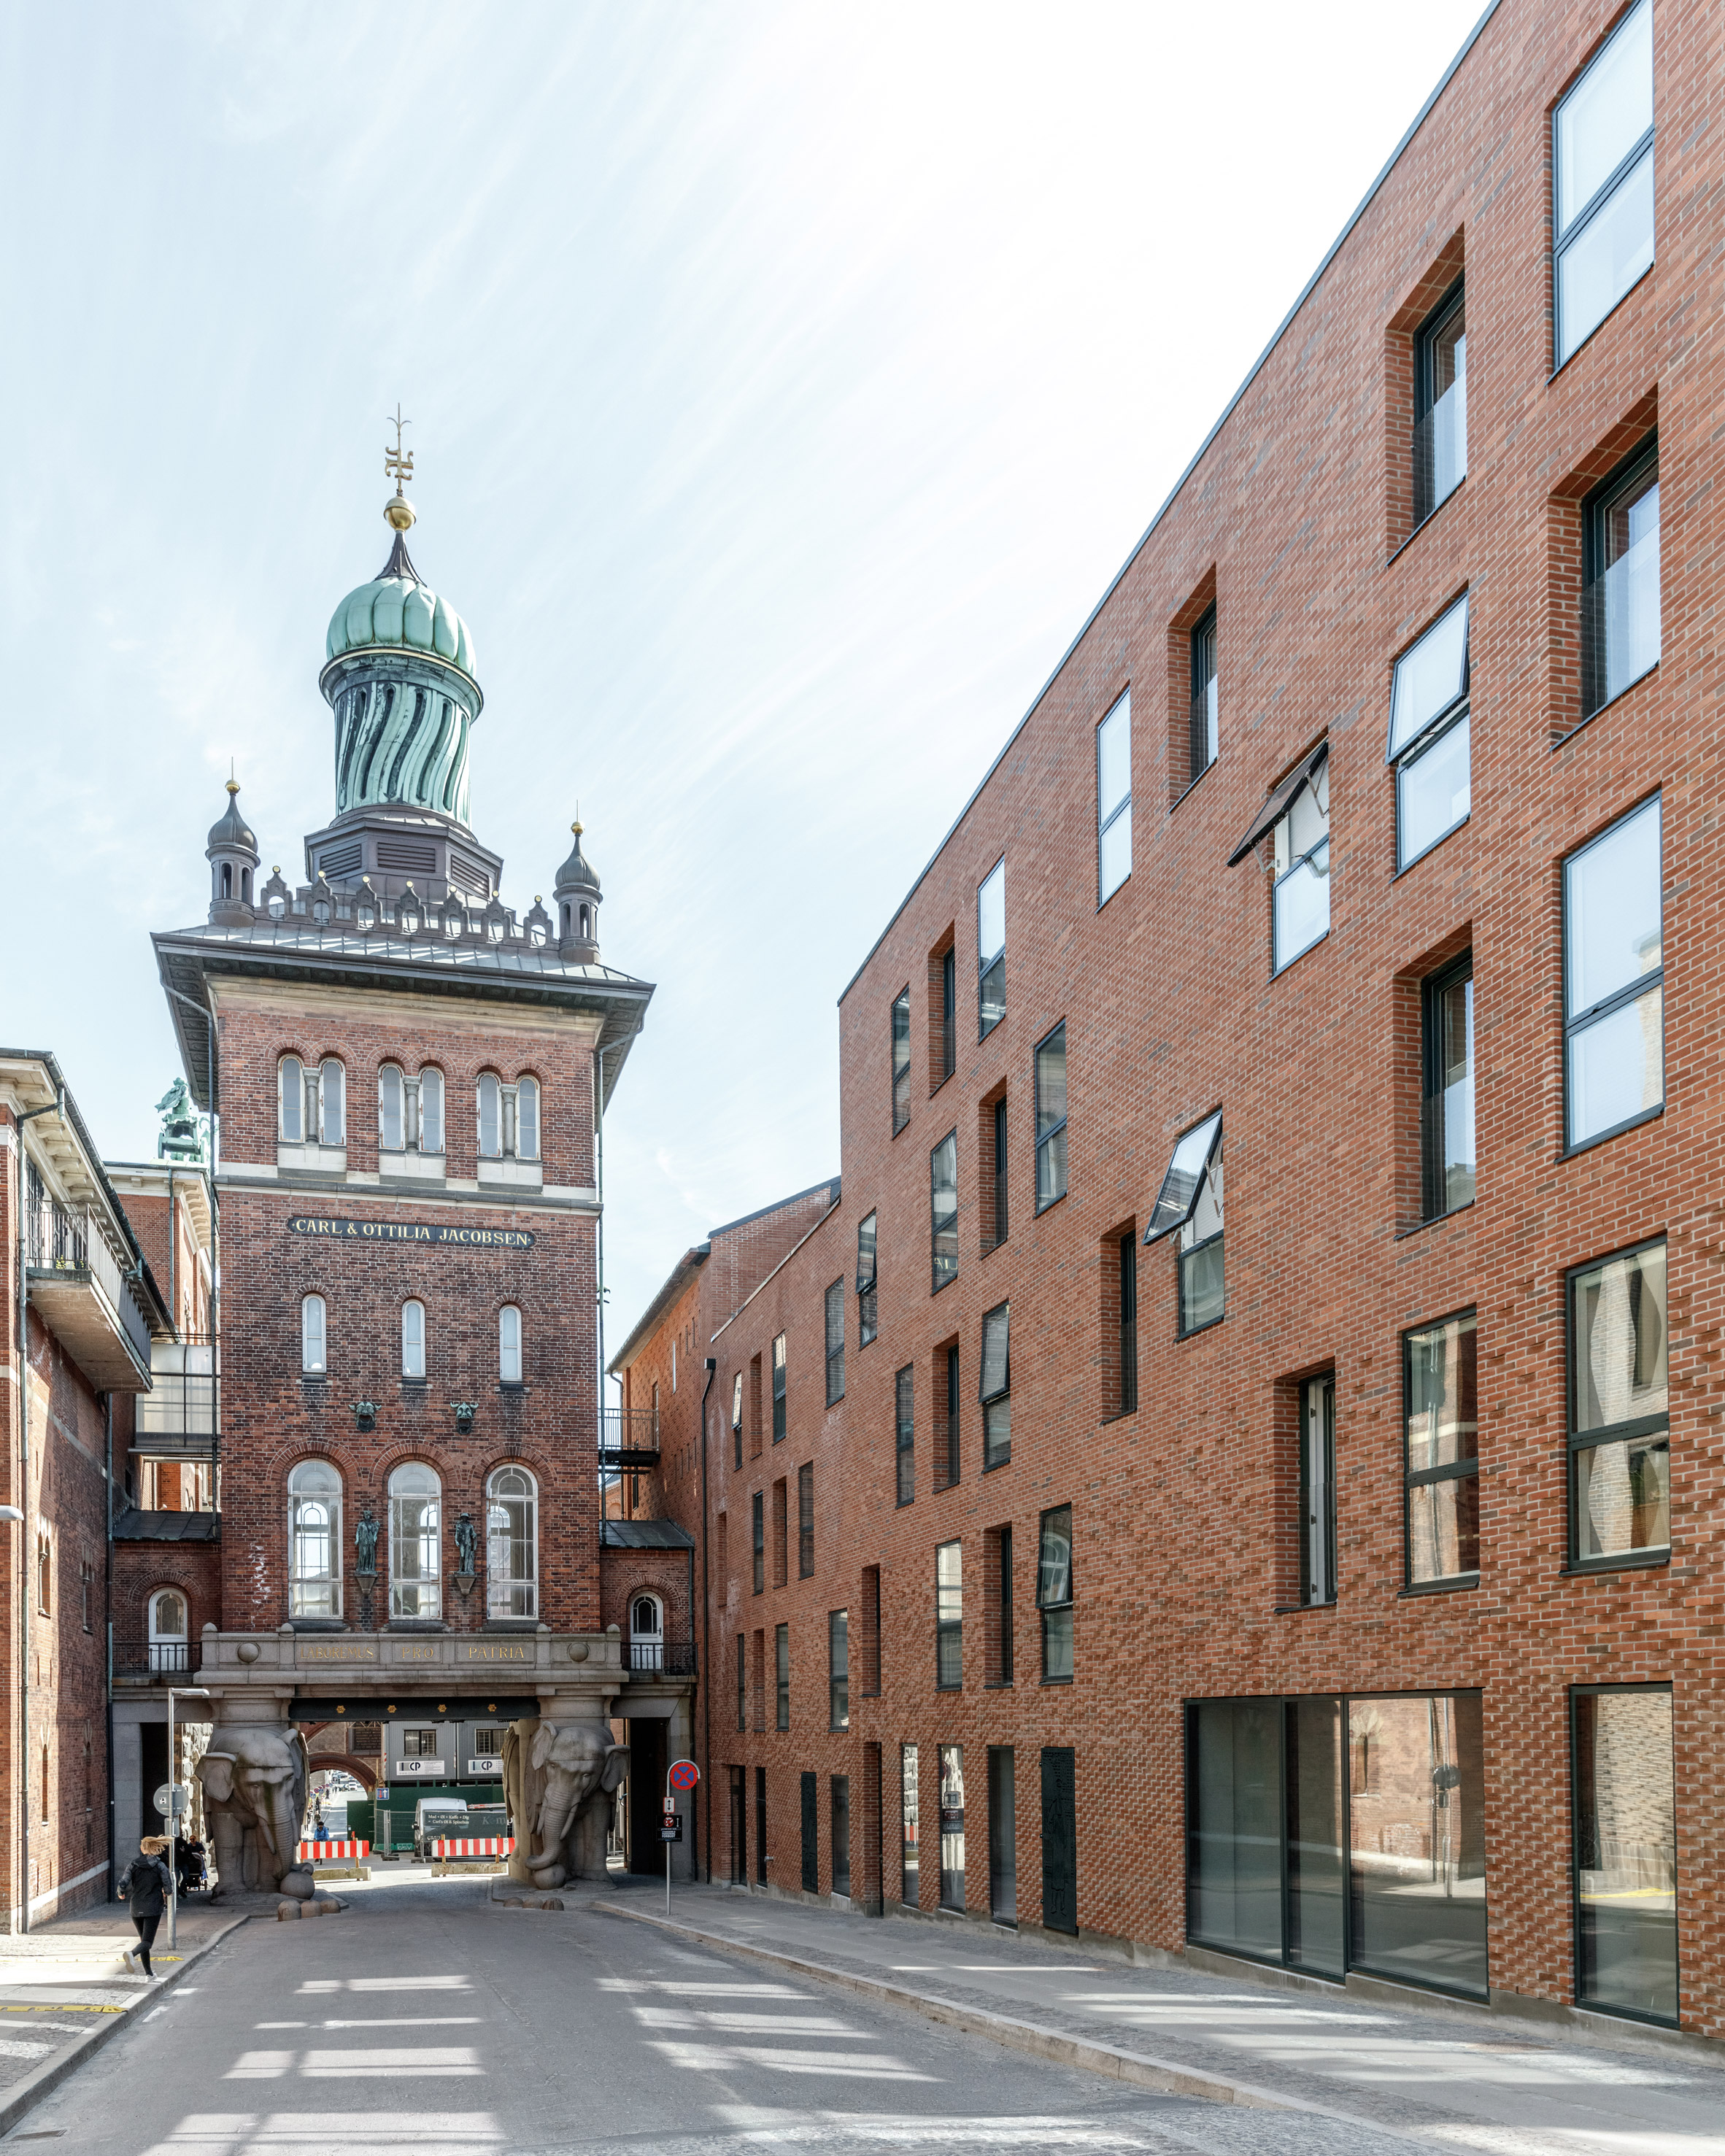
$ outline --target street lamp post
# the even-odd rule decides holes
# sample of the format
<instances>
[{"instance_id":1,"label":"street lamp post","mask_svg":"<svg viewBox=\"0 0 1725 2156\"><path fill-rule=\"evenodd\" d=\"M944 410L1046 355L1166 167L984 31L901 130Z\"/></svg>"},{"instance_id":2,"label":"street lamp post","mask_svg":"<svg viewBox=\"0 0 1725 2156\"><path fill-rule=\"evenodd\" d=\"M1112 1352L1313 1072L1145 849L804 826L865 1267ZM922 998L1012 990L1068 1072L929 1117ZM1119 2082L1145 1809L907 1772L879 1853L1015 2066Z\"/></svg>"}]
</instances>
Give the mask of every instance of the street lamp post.
<instances>
[{"instance_id":1,"label":"street lamp post","mask_svg":"<svg viewBox=\"0 0 1725 2156\"><path fill-rule=\"evenodd\" d=\"M177 1841L178 1814L174 1806L178 1787L174 1736L174 1705L176 1696L209 1697L208 1687L198 1686L167 1687L167 1757L169 1794L170 1950L177 1950Z\"/></svg>"}]
</instances>

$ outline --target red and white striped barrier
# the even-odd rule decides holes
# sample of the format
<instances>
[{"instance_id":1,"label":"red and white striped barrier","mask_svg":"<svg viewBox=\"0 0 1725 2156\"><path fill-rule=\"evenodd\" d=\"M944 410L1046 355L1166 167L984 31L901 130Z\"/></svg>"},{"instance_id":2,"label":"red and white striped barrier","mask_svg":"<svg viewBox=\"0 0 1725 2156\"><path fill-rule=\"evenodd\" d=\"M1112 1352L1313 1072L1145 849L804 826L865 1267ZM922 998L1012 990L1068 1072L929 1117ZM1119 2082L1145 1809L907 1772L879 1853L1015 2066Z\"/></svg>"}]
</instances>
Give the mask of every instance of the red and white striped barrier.
<instances>
[{"instance_id":1,"label":"red and white striped barrier","mask_svg":"<svg viewBox=\"0 0 1725 2156\"><path fill-rule=\"evenodd\" d=\"M297 1856L301 1862L322 1861L352 1862L365 1858L370 1852L370 1843L366 1840L301 1840L297 1845Z\"/></svg>"},{"instance_id":2,"label":"red and white striped barrier","mask_svg":"<svg viewBox=\"0 0 1725 2156\"><path fill-rule=\"evenodd\" d=\"M434 1839L432 1845L434 1860L439 1861L471 1856L506 1856L513 1853L516 1845L513 1836Z\"/></svg>"}]
</instances>

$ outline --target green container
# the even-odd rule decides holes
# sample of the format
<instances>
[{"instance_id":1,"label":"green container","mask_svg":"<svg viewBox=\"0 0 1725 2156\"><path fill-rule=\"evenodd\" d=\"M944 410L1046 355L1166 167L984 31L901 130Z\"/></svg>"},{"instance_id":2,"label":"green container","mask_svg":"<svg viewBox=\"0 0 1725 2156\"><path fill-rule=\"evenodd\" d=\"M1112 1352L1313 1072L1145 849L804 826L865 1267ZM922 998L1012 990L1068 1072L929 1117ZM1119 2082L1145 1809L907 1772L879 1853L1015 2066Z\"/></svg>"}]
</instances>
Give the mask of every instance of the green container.
<instances>
[{"instance_id":1,"label":"green container","mask_svg":"<svg viewBox=\"0 0 1725 2156\"><path fill-rule=\"evenodd\" d=\"M372 1799L350 1800L347 1808L347 1830L349 1838L364 1840L376 1846L377 1839L374 1826L375 1804Z\"/></svg>"}]
</instances>

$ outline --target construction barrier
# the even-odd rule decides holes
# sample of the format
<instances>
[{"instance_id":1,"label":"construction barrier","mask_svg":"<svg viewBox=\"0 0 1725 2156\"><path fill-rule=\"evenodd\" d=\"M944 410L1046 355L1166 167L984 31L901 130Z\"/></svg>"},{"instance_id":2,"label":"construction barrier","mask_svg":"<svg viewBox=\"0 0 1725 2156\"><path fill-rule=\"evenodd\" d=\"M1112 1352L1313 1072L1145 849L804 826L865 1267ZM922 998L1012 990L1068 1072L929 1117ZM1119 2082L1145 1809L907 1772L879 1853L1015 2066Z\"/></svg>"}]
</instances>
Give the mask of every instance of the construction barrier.
<instances>
[{"instance_id":1,"label":"construction barrier","mask_svg":"<svg viewBox=\"0 0 1725 2156\"><path fill-rule=\"evenodd\" d=\"M297 1845L298 1861L324 1867L326 1876L351 1876L357 1880L370 1878L370 1871L364 1862L370 1851L371 1843L362 1839L301 1840Z\"/></svg>"},{"instance_id":2,"label":"construction barrier","mask_svg":"<svg viewBox=\"0 0 1725 2156\"><path fill-rule=\"evenodd\" d=\"M446 1875L449 1865L490 1860L493 1864L506 1859L515 1851L515 1838L506 1836L434 1838L431 1844L432 1860L439 1875Z\"/></svg>"}]
</instances>

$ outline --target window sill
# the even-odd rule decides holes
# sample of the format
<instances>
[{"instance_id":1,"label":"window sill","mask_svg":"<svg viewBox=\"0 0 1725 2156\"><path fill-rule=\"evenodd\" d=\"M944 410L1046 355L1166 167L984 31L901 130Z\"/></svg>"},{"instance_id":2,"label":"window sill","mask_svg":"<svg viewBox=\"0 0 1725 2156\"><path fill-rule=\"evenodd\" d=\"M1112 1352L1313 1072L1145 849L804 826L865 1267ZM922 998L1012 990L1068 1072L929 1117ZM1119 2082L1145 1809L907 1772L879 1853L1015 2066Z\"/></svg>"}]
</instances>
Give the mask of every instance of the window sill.
<instances>
[{"instance_id":1,"label":"window sill","mask_svg":"<svg viewBox=\"0 0 1725 2156\"><path fill-rule=\"evenodd\" d=\"M1171 817L1215 767L1219 761L1219 752L1217 757L1210 760L1199 773L1189 778L1171 803L1168 813Z\"/></svg>"},{"instance_id":2,"label":"window sill","mask_svg":"<svg viewBox=\"0 0 1725 2156\"><path fill-rule=\"evenodd\" d=\"M421 1396L428 1394L429 1390L429 1380L424 1378L402 1378L399 1381L400 1390L405 1394Z\"/></svg>"},{"instance_id":3,"label":"window sill","mask_svg":"<svg viewBox=\"0 0 1725 2156\"><path fill-rule=\"evenodd\" d=\"M963 1684L942 1684L937 1682L936 1687L937 1692L951 1693L958 1693L963 1691Z\"/></svg>"},{"instance_id":4,"label":"window sill","mask_svg":"<svg viewBox=\"0 0 1725 2156\"><path fill-rule=\"evenodd\" d=\"M298 1617L288 1620L290 1630L296 1634L347 1633L351 1628L342 1618L325 1618Z\"/></svg>"},{"instance_id":5,"label":"window sill","mask_svg":"<svg viewBox=\"0 0 1725 2156\"><path fill-rule=\"evenodd\" d=\"M1394 870L1391 879L1392 884L1400 880L1428 859L1451 836L1467 827L1471 821L1471 808L1469 814L1448 828L1418 854Z\"/></svg>"},{"instance_id":6,"label":"window sill","mask_svg":"<svg viewBox=\"0 0 1725 2156\"><path fill-rule=\"evenodd\" d=\"M1011 1465L1011 1455L1009 1451L1005 1454L991 1460L987 1459L983 1461L982 1471L985 1475Z\"/></svg>"},{"instance_id":7,"label":"window sill","mask_svg":"<svg viewBox=\"0 0 1725 2156\"><path fill-rule=\"evenodd\" d=\"M1116 1422L1132 1419L1139 1410L1135 1404L1132 1407L1122 1409L1111 1414L1099 1418L1099 1426L1105 1427Z\"/></svg>"},{"instance_id":8,"label":"window sill","mask_svg":"<svg viewBox=\"0 0 1725 2156\"><path fill-rule=\"evenodd\" d=\"M1556 1158L1560 1164L1591 1151L1618 1137L1661 1117L1665 1111L1666 1102L1661 1102L1627 1121L1561 1151Z\"/></svg>"},{"instance_id":9,"label":"window sill","mask_svg":"<svg viewBox=\"0 0 1725 2156\"><path fill-rule=\"evenodd\" d=\"M1044 1675L1040 1680L1040 1686L1045 1687L1055 1687L1071 1685L1075 1681L1071 1676L1050 1677Z\"/></svg>"},{"instance_id":10,"label":"window sill","mask_svg":"<svg viewBox=\"0 0 1725 2156\"><path fill-rule=\"evenodd\" d=\"M1273 965L1271 978L1272 983L1286 976L1304 957L1320 947L1329 937L1330 931L1327 928L1324 932L1278 967Z\"/></svg>"},{"instance_id":11,"label":"window sill","mask_svg":"<svg viewBox=\"0 0 1725 2156\"><path fill-rule=\"evenodd\" d=\"M1222 1315L1202 1325L1177 1332L1177 1344L1200 1337L1225 1322L1225 1311Z\"/></svg>"},{"instance_id":12,"label":"window sill","mask_svg":"<svg viewBox=\"0 0 1725 2156\"><path fill-rule=\"evenodd\" d=\"M302 1373L300 1378L301 1389L309 1394L315 1393L321 1398L327 1389L328 1380L327 1372Z\"/></svg>"},{"instance_id":13,"label":"window sill","mask_svg":"<svg viewBox=\"0 0 1725 2156\"><path fill-rule=\"evenodd\" d=\"M1408 1584L1399 1591L1398 1599L1410 1599L1435 1594L1466 1592L1478 1589L1481 1575L1476 1571L1436 1580Z\"/></svg>"},{"instance_id":14,"label":"window sill","mask_svg":"<svg viewBox=\"0 0 1725 2156\"><path fill-rule=\"evenodd\" d=\"M1014 1679L1009 1676L986 1682L983 1689L988 1691L1002 1691L1014 1688Z\"/></svg>"},{"instance_id":15,"label":"window sill","mask_svg":"<svg viewBox=\"0 0 1725 2156\"><path fill-rule=\"evenodd\" d=\"M1461 493L1466 484L1467 475L1465 470L1453 487L1411 530L1393 551L1384 564L1386 569L1394 565L1404 552L1430 526L1444 508Z\"/></svg>"},{"instance_id":16,"label":"window sill","mask_svg":"<svg viewBox=\"0 0 1725 2156\"><path fill-rule=\"evenodd\" d=\"M1129 869L1127 873L1115 886L1104 896L1099 898L1096 910L1098 916L1107 907L1131 880L1131 872ZM1125 812L1130 818L1131 809L1129 804Z\"/></svg>"},{"instance_id":17,"label":"window sill","mask_svg":"<svg viewBox=\"0 0 1725 2156\"><path fill-rule=\"evenodd\" d=\"M496 1389L499 1393L506 1395L524 1395L531 1389L526 1381L499 1381Z\"/></svg>"},{"instance_id":18,"label":"window sill","mask_svg":"<svg viewBox=\"0 0 1725 2156\"><path fill-rule=\"evenodd\" d=\"M451 1629L447 1621L441 1620L411 1619L392 1619L382 1628L390 1634L419 1635L445 1634Z\"/></svg>"},{"instance_id":19,"label":"window sill","mask_svg":"<svg viewBox=\"0 0 1725 2156\"><path fill-rule=\"evenodd\" d=\"M1587 714L1573 727L1551 742L1550 746L1553 753L1562 749L1598 719L1611 711L1640 685L1658 673L1661 660L1656 658L1651 665L1595 711Z\"/></svg>"},{"instance_id":20,"label":"window sill","mask_svg":"<svg viewBox=\"0 0 1725 2156\"><path fill-rule=\"evenodd\" d=\"M1620 296L1605 315L1565 357L1556 363L1548 378L1548 388L1551 387L1559 377L1591 343L1642 282L1653 275L1657 267L1657 257Z\"/></svg>"},{"instance_id":21,"label":"window sill","mask_svg":"<svg viewBox=\"0 0 1725 2156\"><path fill-rule=\"evenodd\" d=\"M904 1497L901 1496L896 1499L896 1509L906 1509L914 1503L914 1497Z\"/></svg>"},{"instance_id":22,"label":"window sill","mask_svg":"<svg viewBox=\"0 0 1725 2156\"><path fill-rule=\"evenodd\" d=\"M895 1139L911 1126L908 1116L904 1122L895 1124L891 1131L891 1138Z\"/></svg>"},{"instance_id":23,"label":"window sill","mask_svg":"<svg viewBox=\"0 0 1725 2156\"><path fill-rule=\"evenodd\" d=\"M1278 1616L1287 1614L1301 1614L1314 1611L1335 1611L1338 1607L1338 1597L1332 1596L1322 1600L1287 1605L1276 1605L1271 1613Z\"/></svg>"},{"instance_id":24,"label":"window sill","mask_svg":"<svg viewBox=\"0 0 1725 2156\"><path fill-rule=\"evenodd\" d=\"M1395 1239L1399 1241L1427 1231L1457 1219L1473 1209L1477 1200L1470 1200L1466 1203L1397 1229Z\"/></svg>"},{"instance_id":25,"label":"window sill","mask_svg":"<svg viewBox=\"0 0 1725 2156\"><path fill-rule=\"evenodd\" d=\"M1002 1236L994 1240L979 1245L978 1257L983 1259L1004 1245L1008 1238Z\"/></svg>"},{"instance_id":26,"label":"window sill","mask_svg":"<svg viewBox=\"0 0 1725 2156\"><path fill-rule=\"evenodd\" d=\"M482 1622L481 1631L490 1634L532 1634L537 1631L539 1620L535 1618L520 1617L516 1618L487 1618Z\"/></svg>"},{"instance_id":27,"label":"window sill","mask_svg":"<svg viewBox=\"0 0 1725 2156\"><path fill-rule=\"evenodd\" d=\"M1064 1189L1055 1196L1036 1206L1034 1217L1040 1219L1065 1199L1068 1193Z\"/></svg>"},{"instance_id":28,"label":"window sill","mask_svg":"<svg viewBox=\"0 0 1725 2156\"><path fill-rule=\"evenodd\" d=\"M1672 1558L1669 1545L1647 1551L1620 1553L1596 1559L1574 1561L1563 1566L1560 1576L1571 1578L1609 1574L1622 1571L1656 1569L1669 1566Z\"/></svg>"}]
</instances>

